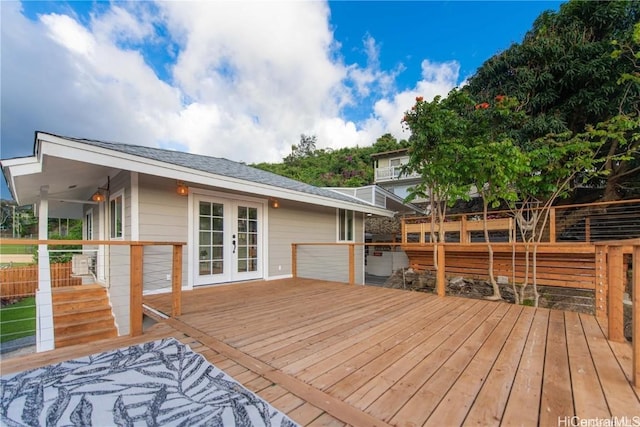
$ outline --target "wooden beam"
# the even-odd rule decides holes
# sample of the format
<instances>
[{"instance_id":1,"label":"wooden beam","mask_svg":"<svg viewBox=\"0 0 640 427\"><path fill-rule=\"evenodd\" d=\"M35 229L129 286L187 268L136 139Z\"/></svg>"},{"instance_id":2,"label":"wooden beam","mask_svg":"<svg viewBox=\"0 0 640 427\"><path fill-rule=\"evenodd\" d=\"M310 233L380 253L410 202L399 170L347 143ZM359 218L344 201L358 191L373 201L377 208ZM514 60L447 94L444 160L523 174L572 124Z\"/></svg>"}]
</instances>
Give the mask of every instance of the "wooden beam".
<instances>
[{"instance_id":1,"label":"wooden beam","mask_svg":"<svg viewBox=\"0 0 640 427\"><path fill-rule=\"evenodd\" d=\"M351 243L353 244L349 244L349 284L355 284L355 244Z\"/></svg>"},{"instance_id":2,"label":"wooden beam","mask_svg":"<svg viewBox=\"0 0 640 427\"><path fill-rule=\"evenodd\" d=\"M291 248L292 246L292 254L291 267L292 277L295 278L297 277L297 244L293 243L292 242Z\"/></svg>"},{"instance_id":3,"label":"wooden beam","mask_svg":"<svg viewBox=\"0 0 640 427\"><path fill-rule=\"evenodd\" d=\"M436 284L437 288L437 296L444 297L446 293L445 260L445 245L441 243L437 245L437 280Z\"/></svg>"},{"instance_id":4,"label":"wooden beam","mask_svg":"<svg viewBox=\"0 0 640 427\"><path fill-rule=\"evenodd\" d=\"M137 336L142 334L142 324L143 320L142 305L143 277L143 256L144 246L133 244L130 247L130 336Z\"/></svg>"},{"instance_id":5,"label":"wooden beam","mask_svg":"<svg viewBox=\"0 0 640 427\"><path fill-rule=\"evenodd\" d=\"M633 303L632 322L632 351L633 355L632 362L632 380L635 387L640 387L640 245L634 246L633 255L632 298Z\"/></svg>"},{"instance_id":6,"label":"wooden beam","mask_svg":"<svg viewBox=\"0 0 640 427\"><path fill-rule=\"evenodd\" d=\"M183 249L181 245L173 245L172 270L172 316L176 317L181 315L182 297L182 251Z\"/></svg>"},{"instance_id":7,"label":"wooden beam","mask_svg":"<svg viewBox=\"0 0 640 427\"><path fill-rule=\"evenodd\" d=\"M607 318L607 292L608 288L607 283L607 272L606 267L607 249L607 245L597 245L595 249L595 312L597 318L603 320Z\"/></svg>"},{"instance_id":8,"label":"wooden beam","mask_svg":"<svg viewBox=\"0 0 640 427\"><path fill-rule=\"evenodd\" d=\"M556 241L556 207L551 207L549 213L549 234L550 232L549 239L550 243L555 243Z\"/></svg>"},{"instance_id":9,"label":"wooden beam","mask_svg":"<svg viewBox=\"0 0 640 427\"><path fill-rule=\"evenodd\" d=\"M460 234L460 243L463 244L467 244L470 242L470 238L469 233L467 227L467 217L468 216L464 215L461 217Z\"/></svg>"},{"instance_id":10,"label":"wooden beam","mask_svg":"<svg viewBox=\"0 0 640 427\"><path fill-rule=\"evenodd\" d=\"M622 278L623 268L623 252L621 246L610 246L608 249L608 286L609 290L608 299L608 339L612 341L621 342L625 342L624 331L623 300L624 291Z\"/></svg>"}]
</instances>

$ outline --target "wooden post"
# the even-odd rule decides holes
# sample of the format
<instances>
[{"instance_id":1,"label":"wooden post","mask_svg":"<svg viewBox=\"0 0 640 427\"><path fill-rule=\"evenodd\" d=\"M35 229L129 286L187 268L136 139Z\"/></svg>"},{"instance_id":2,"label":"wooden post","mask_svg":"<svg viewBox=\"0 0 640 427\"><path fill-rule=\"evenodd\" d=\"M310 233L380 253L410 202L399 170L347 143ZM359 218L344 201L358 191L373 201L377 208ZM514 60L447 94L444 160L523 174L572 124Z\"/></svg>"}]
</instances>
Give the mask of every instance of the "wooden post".
<instances>
[{"instance_id":1,"label":"wooden post","mask_svg":"<svg viewBox=\"0 0 640 427\"><path fill-rule=\"evenodd\" d=\"M291 259L292 264L291 269L293 279L297 278L297 244L293 243L292 244L292 261Z\"/></svg>"},{"instance_id":2,"label":"wooden post","mask_svg":"<svg viewBox=\"0 0 640 427\"><path fill-rule=\"evenodd\" d=\"M181 315L181 306L182 276L182 245L173 245L172 270L172 316L176 317Z\"/></svg>"},{"instance_id":3,"label":"wooden post","mask_svg":"<svg viewBox=\"0 0 640 427\"><path fill-rule=\"evenodd\" d=\"M138 336L142 334L143 319L142 308L143 274L143 258L144 246L137 244L130 245L130 336Z\"/></svg>"},{"instance_id":4,"label":"wooden post","mask_svg":"<svg viewBox=\"0 0 640 427\"><path fill-rule=\"evenodd\" d=\"M355 244L350 242L349 247L349 284L355 284Z\"/></svg>"},{"instance_id":5,"label":"wooden post","mask_svg":"<svg viewBox=\"0 0 640 427\"><path fill-rule=\"evenodd\" d=\"M462 215L461 219L460 234L460 243L465 244L469 243L470 240L468 235L467 226L467 217L466 215Z\"/></svg>"},{"instance_id":6,"label":"wooden post","mask_svg":"<svg viewBox=\"0 0 640 427\"><path fill-rule=\"evenodd\" d=\"M590 216L586 216L588 217L585 217L585 242L590 242Z\"/></svg>"},{"instance_id":7,"label":"wooden post","mask_svg":"<svg viewBox=\"0 0 640 427\"><path fill-rule=\"evenodd\" d=\"M620 246L610 246L608 249L608 281L609 293L608 298L609 302L608 307L608 339L612 341L621 342L625 342L624 331L623 300L624 291L622 278L623 262L623 248Z\"/></svg>"},{"instance_id":8,"label":"wooden post","mask_svg":"<svg viewBox=\"0 0 640 427\"><path fill-rule=\"evenodd\" d=\"M607 248L605 245L595 245L595 312L597 318L603 320L607 318L607 293L608 289L607 282L607 272L606 268Z\"/></svg>"},{"instance_id":9,"label":"wooden post","mask_svg":"<svg viewBox=\"0 0 640 427\"><path fill-rule=\"evenodd\" d=\"M402 244L406 244L407 243L406 228L405 222L405 218L403 217L401 220L401 242Z\"/></svg>"},{"instance_id":10,"label":"wooden post","mask_svg":"<svg viewBox=\"0 0 640 427\"><path fill-rule=\"evenodd\" d=\"M556 209L557 208L554 207L550 208L549 219L549 234L550 232L549 239L550 243L555 243L556 241Z\"/></svg>"},{"instance_id":11,"label":"wooden post","mask_svg":"<svg viewBox=\"0 0 640 427\"><path fill-rule=\"evenodd\" d=\"M436 284L437 288L437 295L440 297L444 297L446 293L445 263L445 248L443 243L436 243L437 257L437 280Z\"/></svg>"},{"instance_id":12,"label":"wooden post","mask_svg":"<svg viewBox=\"0 0 640 427\"><path fill-rule=\"evenodd\" d=\"M640 387L640 245L635 245L633 248L633 260L632 295L632 347L632 379L635 387Z\"/></svg>"}]
</instances>

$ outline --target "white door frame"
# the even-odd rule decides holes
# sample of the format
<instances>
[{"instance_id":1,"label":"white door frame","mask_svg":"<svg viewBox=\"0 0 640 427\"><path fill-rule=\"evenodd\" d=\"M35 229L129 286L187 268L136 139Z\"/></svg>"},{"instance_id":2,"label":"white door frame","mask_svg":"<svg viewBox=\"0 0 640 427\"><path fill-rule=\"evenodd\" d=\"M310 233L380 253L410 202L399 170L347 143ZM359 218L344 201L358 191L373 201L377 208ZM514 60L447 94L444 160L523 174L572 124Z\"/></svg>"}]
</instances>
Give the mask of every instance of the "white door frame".
<instances>
[{"instance_id":1,"label":"white door frame","mask_svg":"<svg viewBox=\"0 0 640 427\"><path fill-rule=\"evenodd\" d=\"M193 288L194 286L227 284L239 281L266 278L267 260L266 220L268 201L264 199L240 196L232 194L198 189L190 189L188 204L188 213L189 217L188 224L189 232L188 253L188 288ZM225 267L224 271L219 277L209 276L205 279L199 281L199 219L199 201L222 203L229 212L224 212L225 224L224 261ZM237 239L237 206L245 206L258 208L258 266L256 271L249 274L237 273L237 249L234 255L230 237L235 234Z\"/></svg>"}]
</instances>

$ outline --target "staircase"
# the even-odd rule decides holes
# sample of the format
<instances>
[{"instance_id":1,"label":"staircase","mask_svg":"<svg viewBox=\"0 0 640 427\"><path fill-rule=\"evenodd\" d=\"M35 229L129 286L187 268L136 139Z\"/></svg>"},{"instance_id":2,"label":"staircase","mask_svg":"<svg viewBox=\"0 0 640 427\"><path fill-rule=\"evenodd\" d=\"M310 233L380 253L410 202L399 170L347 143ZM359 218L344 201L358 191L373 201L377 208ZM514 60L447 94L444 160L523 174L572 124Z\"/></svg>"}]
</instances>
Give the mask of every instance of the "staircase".
<instances>
[{"instance_id":1,"label":"staircase","mask_svg":"<svg viewBox=\"0 0 640 427\"><path fill-rule=\"evenodd\" d=\"M59 348L71 345L86 343L102 339L117 337L117 331L108 296L106 289L98 284L56 288L52 289L53 316L55 335L55 347Z\"/></svg>"}]
</instances>

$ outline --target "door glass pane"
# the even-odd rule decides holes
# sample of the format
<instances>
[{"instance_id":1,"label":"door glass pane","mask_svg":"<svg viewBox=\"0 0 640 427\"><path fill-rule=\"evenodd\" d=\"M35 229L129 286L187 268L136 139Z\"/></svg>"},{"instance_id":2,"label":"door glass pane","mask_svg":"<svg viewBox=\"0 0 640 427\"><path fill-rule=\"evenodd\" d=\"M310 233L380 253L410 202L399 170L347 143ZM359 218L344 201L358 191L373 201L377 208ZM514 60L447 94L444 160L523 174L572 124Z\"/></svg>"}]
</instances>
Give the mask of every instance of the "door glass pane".
<instances>
[{"instance_id":1,"label":"door glass pane","mask_svg":"<svg viewBox=\"0 0 640 427\"><path fill-rule=\"evenodd\" d=\"M223 204L206 202L201 201L199 204L199 255L199 275L205 275L222 274L224 270L224 223L223 219L224 213L224 208Z\"/></svg>"},{"instance_id":2,"label":"door glass pane","mask_svg":"<svg viewBox=\"0 0 640 427\"><path fill-rule=\"evenodd\" d=\"M237 259L238 259L237 266L238 272L246 272L257 271L258 261L257 239L258 233L258 212L257 208L239 206L237 214L237 240L238 244Z\"/></svg>"}]
</instances>

